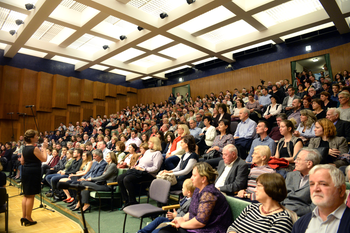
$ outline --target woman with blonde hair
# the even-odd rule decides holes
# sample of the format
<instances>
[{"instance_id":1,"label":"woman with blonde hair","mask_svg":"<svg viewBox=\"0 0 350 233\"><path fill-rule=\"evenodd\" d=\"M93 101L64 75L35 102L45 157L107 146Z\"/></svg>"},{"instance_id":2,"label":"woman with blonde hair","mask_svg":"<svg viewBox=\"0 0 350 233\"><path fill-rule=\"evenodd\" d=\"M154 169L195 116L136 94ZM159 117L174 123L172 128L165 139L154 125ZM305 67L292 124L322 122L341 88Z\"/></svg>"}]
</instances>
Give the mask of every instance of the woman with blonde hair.
<instances>
[{"instance_id":1,"label":"woman with blonde hair","mask_svg":"<svg viewBox=\"0 0 350 233\"><path fill-rule=\"evenodd\" d=\"M81 177L87 174L91 168L93 162L92 161L92 156L90 152L84 151L82 157L83 161L81 166L80 167L79 171L75 174L70 174L68 178L63 178L58 181L61 182L66 182L71 180L73 181L77 181L78 177ZM67 189L63 189L63 190L66 195L66 199L63 200L63 202L70 203L74 201L74 198L72 198L68 190Z\"/></svg>"},{"instance_id":2,"label":"woman with blonde hair","mask_svg":"<svg viewBox=\"0 0 350 233\"><path fill-rule=\"evenodd\" d=\"M306 140L310 138L315 137L314 131L315 125L315 123L317 119L315 115L311 110L307 109L304 109L300 111L300 120L301 122L294 133L295 136L303 139Z\"/></svg>"},{"instance_id":3,"label":"woman with blonde hair","mask_svg":"<svg viewBox=\"0 0 350 233\"><path fill-rule=\"evenodd\" d=\"M340 119L343 120L350 121L350 95L347 91L343 91L338 94L338 97L340 105L337 109L340 111Z\"/></svg>"},{"instance_id":4,"label":"woman with blonde hair","mask_svg":"<svg viewBox=\"0 0 350 233\"><path fill-rule=\"evenodd\" d=\"M315 125L315 136L317 137L311 139L309 143L308 148L319 148L323 147L328 149L328 156L325 162L330 163L335 163L339 167L347 164L342 163L341 161L336 161L340 159L340 155L348 152L348 145L346 139L343 137L336 137L336 128L333 123L328 119L324 118L317 121Z\"/></svg>"},{"instance_id":5,"label":"woman with blonde hair","mask_svg":"<svg viewBox=\"0 0 350 233\"><path fill-rule=\"evenodd\" d=\"M149 139L148 144L149 149L145 153L143 157L139 160L137 165L130 169L125 173L118 176L118 183L122 198L124 202L122 209L127 206L137 204L136 197L135 189L137 184L142 181L152 181L155 177L161 166L163 161L163 157L161 153L161 145L159 137L153 137Z\"/></svg>"},{"instance_id":6,"label":"woman with blonde hair","mask_svg":"<svg viewBox=\"0 0 350 233\"><path fill-rule=\"evenodd\" d=\"M174 140L171 146L170 150L166 155L165 159L164 164L166 170L171 170L175 168L180 160L183 154L185 154L185 151L182 149L181 144L181 138L186 135L190 135L190 132L188 126L184 124L180 124L179 126L178 124L178 137L174 139Z\"/></svg>"}]
</instances>

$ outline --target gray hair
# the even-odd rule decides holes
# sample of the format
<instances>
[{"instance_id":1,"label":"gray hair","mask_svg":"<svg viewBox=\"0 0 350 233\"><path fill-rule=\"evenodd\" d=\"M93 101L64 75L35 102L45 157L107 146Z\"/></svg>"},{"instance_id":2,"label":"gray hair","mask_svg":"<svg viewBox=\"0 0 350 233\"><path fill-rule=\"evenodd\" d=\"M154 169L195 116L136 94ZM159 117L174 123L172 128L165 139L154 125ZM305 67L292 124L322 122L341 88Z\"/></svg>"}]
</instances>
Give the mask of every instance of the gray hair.
<instances>
[{"instance_id":1,"label":"gray hair","mask_svg":"<svg viewBox=\"0 0 350 233\"><path fill-rule=\"evenodd\" d=\"M338 115L338 119L340 115L340 111L336 108L328 108L328 111L326 112L332 111L332 114L333 116Z\"/></svg>"},{"instance_id":2,"label":"gray hair","mask_svg":"<svg viewBox=\"0 0 350 233\"><path fill-rule=\"evenodd\" d=\"M236 149L235 145L231 144L226 145L223 149L224 150L225 148L228 152L233 153L233 152L237 155L238 155L237 148Z\"/></svg>"},{"instance_id":3,"label":"gray hair","mask_svg":"<svg viewBox=\"0 0 350 233\"><path fill-rule=\"evenodd\" d=\"M92 154L97 155L95 156L103 157L103 153L101 149L97 149L93 150Z\"/></svg>"},{"instance_id":4,"label":"gray hair","mask_svg":"<svg viewBox=\"0 0 350 233\"><path fill-rule=\"evenodd\" d=\"M242 108L244 113L245 113L249 116L250 115L250 111L246 108Z\"/></svg>"},{"instance_id":5,"label":"gray hair","mask_svg":"<svg viewBox=\"0 0 350 233\"><path fill-rule=\"evenodd\" d=\"M335 187L339 188L343 185L345 185L345 177L343 172L334 166L329 164L321 164L313 167L309 172L310 175L314 174L315 172L319 170L324 169L328 170L329 174L330 175ZM344 195L345 197L346 199L346 195Z\"/></svg>"},{"instance_id":6,"label":"gray hair","mask_svg":"<svg viewBox=\"0 0 350 233\"><path fill-rule=\"evenodd\" d=\"M152 129L156 129L158 132L158 127L156 125L152 127Z\"/></svg>"},{"instance_id":7,"label":"gray hair","mask_svg":"<svg viewBox=\"0 0 350 233\"><path fill-rule=\"evenodd\" d=\"M349 181L348 173L350 169L350 165L349 164L346 168L345 172L346 180Z\"/></svg>"},{"instance_id":8,"label":"gray hair","mask_svg":"<svg viewBox=\"0 0 350 233\"><path fill-rule=\"evenodd\" d=\"M301 149L299 153L299 154L304 151L308 154L307 155L305 159L305 160L310 161L314 164L312 165L314 166L319 164L321 160L321 156L319 152L315 149L311 149L305 148L306 149Z\"/></svg>"}]
</instances>

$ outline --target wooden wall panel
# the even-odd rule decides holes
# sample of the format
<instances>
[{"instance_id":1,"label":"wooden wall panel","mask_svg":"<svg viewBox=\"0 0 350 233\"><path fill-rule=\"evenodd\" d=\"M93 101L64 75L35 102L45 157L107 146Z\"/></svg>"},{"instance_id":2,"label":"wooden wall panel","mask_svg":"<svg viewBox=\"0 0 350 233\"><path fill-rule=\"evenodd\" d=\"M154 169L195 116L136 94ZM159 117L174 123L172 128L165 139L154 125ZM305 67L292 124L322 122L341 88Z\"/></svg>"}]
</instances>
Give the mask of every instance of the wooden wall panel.
<instances>
[{"instance_id":1,"label":"wooden wall panel","mask_svg":"<svg viewBox=\"0 0 350 233\"><path fill-rule=\"evenodd\" d=\"M93 81L88 80L84 79L82 79L81 81L80 79L81 95L81 102L87 102L92 103L93 101Z\"/></svg>"},{"instance_id":2,"label":"wooden wall panel","mask_svg":"<svg viewBox=\"0 0 350 233\"><path fill-rule=\"evenodd\" d=\"M95 81L94 83L93 81L93 99L104 100L105 100L106 92L105 94L106 90L106 84L104 83L99 82Z\"/></svg>"},{"instance_id":3,"label":"wooden wall panel","mask_svg":"<svg viewBox=\"0 0 350 233\"><path fill-rule=\"evenodd\" d=\"M127 87L121 86L122 85L117 85L117 94L120 95L125 95L126 97L127 91Z\"/></svg>"},{"instance_id":4,"label":"wooden wall panel","mask_svg":"<svg viewBox=\"0 0 350 233\"><path fill-rule=\"evenodd\" d=\"M105 113L105 101L98 100L94 100L93 107L93 116L95 119L97 115L101 115L103 118L103 116Z\"/></svg>"},{"instance_id":5,"label":"wooden wall panel","mask_svg":"<svg viewBox=\"0 0 350 233\"><path fill-rule=\"evenodd\" d=\"M55 108L61 108L65 109L67 108L68 98L68 78L64 76L55 74L53 77L53 82L52 101L52 107Z\"/></svg>"},{"instance_id":6,"label":"wooden wall panel","mask_svg":"<svg viewBox=\"0 0 350 233\"><path fill-rule=\"evenodd\" d=\"M128 91L127 96L127 106L131 107L136 105L138 103L138 99L137 94L133 93L129 93Z\"/></svg>"},{"instance_id":7,"label":"wooden wall panel","mask_svg":"<svg viewBox=\"0 0 350 233\"><path fill-rule=\"evenodd\" d=\"M0 142L4 143L8 141L12 141L12 134L13 136L14 134L14 139L17 140L21 134L22 135L23 135L23 131L22 130L22 134L19 130L20 125L18 124L18 120L1 120L0 123ZM12 133L12 123L13 125L13 134Z\"/></svg>"},{"instance_id":8,"label":"wooden wall panel","mask_svg":"<svg viewBox=\"0 0 350 233\"><path fill-rule=\"evenodd\" d=\"M19 108L20 112L25 113L29 116L33 116L32 112L30 108L25 108L25 106L32 105L36 105L37 80L38 73L39 72L26 69L22 69L21 72L21 79L19 95L20 96L19 101ZM33 107L34 112L35 114L36 108L37 107Z\"/></svg>"},{"instance_id":9,"label":"wooden wall panel","mask_svg":"<svg viewBox=\"0 0 350 233\"><path fill-rule=\"evenodd\" d=\"M93 111L94 107L93 103L83 103L82 101L80 111L80 117L81 121L84 120L89 120L91 115L92 117L93 115Z\"/></svg>"},{"instance_id":10,"label":"wooden wall panel","mask_svg":"<svg viewBox=\"0 0 350 233\"><path fill-rule=\"evenodd\" d=\"M53 129L57 129L59 126L61 122L66 125L68 125L67 120L67 111L62 109L53 109L51 116L52 126Z\"/></svg>"},{"instance_id":11,"label":"wooden wall panel","mask_svg":"<svg viewBox=\"0 0 350 233\"><path fill-rule=\"evenodd\" d=\"M119 111L126 108L127 106L127 102L126 104L127 97L123 95L117 95L116 104L116 110Z\"/></svg>"},{"instance_id":12,"label":"wooden wall panel","mask_svg":"<svg viewBox=\"0 0 350 233\"><path fill-rule=\"evenodd\" d=\"M117 95L117 86L113 84L107 83L106 86L106 96L112 97L116 97Z\"/></svg>"},{"instance_id":13,"label":"wooden wall panel","mask_svg":"<svg viewBox=\"0 0 350 233\"><path fill-rule=\"evenodd\" d=\"M67 125L70 122L72 122L75 127L77 121L81 122L82 121L82 117L80 120L80 107L78 106L68 106L67 109Z\"/></svg>"},{"instance_id":14,"label":"wooden wall panel","mask_svg":"<svg viewBox=\"0 0 350 233\"><path fill-rule=\"evenodd\" d=\"M52 121L51 118L52 114L51 113L39 112L38 112L36 116L37 116L37 120L39 129L41 132L48 131L50 131L54 130L55 125L52 125Z\"/></svg>"},{"instance_id":15,"label":"wooden wall panel","mask_svg":"<svg viewBox=\"0 0 350 233\"><path fill-rule=\"evenodd\" d=\"M21 112L19 108L20 93L19 92L20 88L21 76L21 69L13 67L7 66L2 66L2 75L0 87L0 119L11 119L11 116L6 113L13 112L14 114L12 115L13 119L18 119L17 112Z\"/></svg>"},{"instance_id":16,"label":"wooden wall panel","mask_svg":"<svg viewBox=\"0 0 350 233\"><path fill-rule=\"evenodd\" d=\"M37 83L37 98L36 109L37 111L50 112L52 111L52 100L53 80L53 75L48 73L43 72L39 72L38 74Z\"/></svg>"},{"instance_id":17,"label":"wooden wall panel","mask_svg":"<svg viewBox=\"0 0 350 233\"><path fill-rule=\"evenodd\" d=\"M118 99L110 97L106 97L105 102L105 113L108 117L111 114L113 114L117 112L116 103L117 105L116 100Z\"/></svg>"},{"instance_id":18,"label":"wooden wall panel","mask_svg":"<svg viewBox=\"0 0 350 233\"><path fill-rule=\"evenodd\" d=\"M68 95L67 104L70 105L80 105L81 95L81 91L80 89L81 85L80 81L82 80L72 77L68 77Z\"/></svg>"},{"instance_id":19,"label":"wooden wall panel","mask_svg":"<svg viewBox=\"0 0 350 233\"><path fill-rule=\"evenodd\" d=\"M127 92L129 93L133 93L137 94L137 89L136 88L128 87L127 88Z\"/></svg>"}]
</instances>

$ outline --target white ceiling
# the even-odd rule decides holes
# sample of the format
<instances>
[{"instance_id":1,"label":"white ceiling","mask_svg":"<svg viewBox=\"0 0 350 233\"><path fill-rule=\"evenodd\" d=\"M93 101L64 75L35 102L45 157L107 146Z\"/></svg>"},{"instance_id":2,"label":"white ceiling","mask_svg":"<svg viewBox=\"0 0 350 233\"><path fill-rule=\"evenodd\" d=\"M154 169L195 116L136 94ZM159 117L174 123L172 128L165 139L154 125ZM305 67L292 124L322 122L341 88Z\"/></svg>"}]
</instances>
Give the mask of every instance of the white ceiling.
<instances>
[{"instance_id":1,"label":"white ceiling","mask_svg":"<svg viewBox=\"0 0 350 233\"><path fill-rule=\"evenodd\" d=\"M230 63L234 62L231 53L259 46L269 43L283 43L285 39L331 26L335 26L341 34L350 32L349 24L350 10L350 0L198 0L189 5L185 0L62 0L0 0L0 49L5 49L4 57L14 57L17 53L21 53L68 63L75 65L75 70L80 71L90 68L118 74L126 75L126 82L147 77L165 79L165 73L217 58ZM35 9L29 11L24 8L26 3L35 3ZM21 18L25 23L17 27L14 21ZM158 14L166 12L169 16L161 20ZM15 29L17 33L13 36L8 33ZM145 29L141 31L137 31L137 25ZM125 40L119 40L121 35L127 36ZM108 46L107 50L102 49L103 44Z\"/></svg>"}]
</instances>

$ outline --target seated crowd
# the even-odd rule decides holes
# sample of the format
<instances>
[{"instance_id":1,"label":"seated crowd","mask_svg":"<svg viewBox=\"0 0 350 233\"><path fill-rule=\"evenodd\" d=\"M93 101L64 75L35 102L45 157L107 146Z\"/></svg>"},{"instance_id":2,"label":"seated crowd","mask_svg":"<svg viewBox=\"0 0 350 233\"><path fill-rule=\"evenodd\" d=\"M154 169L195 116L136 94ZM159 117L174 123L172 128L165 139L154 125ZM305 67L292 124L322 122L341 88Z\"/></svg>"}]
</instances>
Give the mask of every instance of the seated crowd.
<instances>
[{"instance_id":1,"label":"seated crowd","mask_svg":"<svg viewBox=\"0 0 350 233\"><path fill-rule=\"evenodd\" d=\"M345 176L350 177L350 157L349 153L350 133L350 87L348 74L335 82L323 77L318 82L311 73L298 73L298 92L289 84L289 80L282 80L274 85L251 87L250 91L245 90L215 94L199 96L194 100L188 94L184 98L178 93L157 104L137 104L109 116L101 116L66 126L62 123L55 131L40 133L41 142L46 140L49 144L47 161L42 164L42 184L51 187L46 196L66 202L73 211L81 209L72 190L60 190L57 183L66 182L87 186L99 191L107 191L112 188L106 184L117 181L123 202L122 208L139 203L136 199L139 182L150 182L157 177L175 177L176 181L171 190L182 190L184 197L177 212L169 212L166 217L157 219L139 232L290 232L310 232L321 227L322 221L330 221L330 232L349 232L350 203L345 192ZM19 161L24 143L22 136L17 144L9 142L1 146L1 163L15 179L19 179L22 173ZM252 202L233 223L230 209L224 195ZM88 189L82 192L83 211L91 211ZM175 227L156 228L159 224L170 221ZM118 169L126 169L125 173L119 173ZM336 218L330 219L330 214Z\"/></svg>"}]
</instances>

